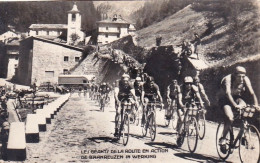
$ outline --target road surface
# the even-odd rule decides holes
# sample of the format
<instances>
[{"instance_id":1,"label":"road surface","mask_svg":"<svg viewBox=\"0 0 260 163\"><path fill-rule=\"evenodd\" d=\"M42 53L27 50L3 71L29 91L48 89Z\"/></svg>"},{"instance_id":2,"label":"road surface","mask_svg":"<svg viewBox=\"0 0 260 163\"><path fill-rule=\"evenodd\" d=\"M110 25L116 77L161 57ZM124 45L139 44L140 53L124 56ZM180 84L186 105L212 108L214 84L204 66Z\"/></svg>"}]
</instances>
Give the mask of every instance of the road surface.
<instances>
[{"instance_id":1,"label":"road surface","mask_svg":"<svg viewBox=\"0 0 260 163\"><path fill-rule=\"evenodd\" d=\"M108 107L106 107L104 112L100 112L98 105L96 102L84 97L79 97L78 94L73 94L69 101L68 101L58 113L54 120L47 127L47 131L40 133L40 143L27 143L27 160L24 162L102 162L106 161L117 162L173 162L221 162L218 157L215 145L215 137L217 124L207 122L207 128L204 140L199 140L197 149L193 155L189 153L186 140L181 148L177 148L176 143L176 133L171 126L167 128L164 125L164 111L157 111L157 133L155 141L152 143L148 137L142 137L142 131L140 126L130 125L130 131L131 135L127 146L123 146L122 141L116 141L113 136L114 128L114 121L115 111L112 99ZM238 151L236 149L227 161L232 162L239 162ZM108 154L113 157L108 158Z\"/></svg>"}]
</instances>

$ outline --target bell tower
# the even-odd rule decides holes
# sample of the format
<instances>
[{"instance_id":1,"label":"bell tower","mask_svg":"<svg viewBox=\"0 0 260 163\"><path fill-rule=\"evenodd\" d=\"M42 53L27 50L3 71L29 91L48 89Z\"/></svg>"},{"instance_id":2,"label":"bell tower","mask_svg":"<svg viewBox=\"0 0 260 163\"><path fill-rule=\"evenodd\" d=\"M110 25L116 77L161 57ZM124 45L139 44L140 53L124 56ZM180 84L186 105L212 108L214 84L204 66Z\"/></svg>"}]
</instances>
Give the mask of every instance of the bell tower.
<instances>
[{"instance_id":1,"label":"bell tower","mask_svg":"<svg viewBox=\"0 0 260 163\"><path fill-rule=\"evenodd\" d=\"M77 7L76 3L75 1L72 9L73 10L68 11L68 17L67 34L67 44L70 44L75 42L75 39L77 39L76 42L82 38L80 38L81 36L81 16L80 12ZM73 35L73 39L72 37Z\"/></svg>"}]
</instances>

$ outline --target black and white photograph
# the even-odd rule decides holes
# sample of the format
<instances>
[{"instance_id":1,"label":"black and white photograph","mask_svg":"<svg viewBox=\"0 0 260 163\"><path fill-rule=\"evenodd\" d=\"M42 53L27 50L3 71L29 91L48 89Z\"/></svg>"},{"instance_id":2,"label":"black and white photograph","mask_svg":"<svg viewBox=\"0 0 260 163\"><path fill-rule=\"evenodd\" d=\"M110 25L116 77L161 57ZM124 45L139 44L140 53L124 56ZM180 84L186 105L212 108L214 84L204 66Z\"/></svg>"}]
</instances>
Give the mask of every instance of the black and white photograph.
<instances>
[{"instance_id":1,"label":"black and white photograph","mask_svg":"<svg viewBox=\"0 0 260 163\"><path fill-rule=\"evenodd\" d=\"M0 0L0 162L49 163L92 162L139 163L173 163L260 163L260 33L260 0L135 0L124 1L120 0L102 1L26 1Z\"/></svg>"}]
</instances>

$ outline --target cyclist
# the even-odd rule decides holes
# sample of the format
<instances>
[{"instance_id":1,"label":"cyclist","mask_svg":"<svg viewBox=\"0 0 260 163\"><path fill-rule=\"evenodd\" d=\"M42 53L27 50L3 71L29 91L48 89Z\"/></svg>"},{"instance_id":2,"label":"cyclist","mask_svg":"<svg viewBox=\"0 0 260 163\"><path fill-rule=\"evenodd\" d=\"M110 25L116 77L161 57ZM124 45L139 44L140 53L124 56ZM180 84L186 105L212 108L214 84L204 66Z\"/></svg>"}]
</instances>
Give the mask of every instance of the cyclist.
<instances>
[{"instance_id":1,"label":"cyclist","mask_svg":"<svg viewBox=\"0 0 260 163\"><path fill-rule=\"evenodd\" d=\"M200 82L200 80L198 76L194 77L194 85L198 87L199 92L201 96L206 102L208 106L210 106L210 102L207 95L206 94L204 87Z\"/></svg>"},{"instance_id":2,"label":"cyclist","mask_svg":"<svg viewBox=\"0 0 260 163\"><path fill-rule=\"evenodd\" d=\"M109 93L111 89L106 82L103 82L100 86L98 91L102 97L103 94L105 97L105 102L107 100L108 96Z\"/></svg>"},{"instance_id":3,"label":"cyclist","mask_svg":"<svg viewBox=\"0 0 260 163\"><path fill-rule=\"evenodd\" d=\"M234 120L234 116L233 112L241 110L248 102L248 96L245 95L245 92L248 91L253 100L254 106L257 110L259 110L258 103L258 101L251 84L250 80L246 75L246 70L245 68L241 66L237 66L235 69L234 73L228 75L223 78L221 82L222 89L224 90L225 94L225 96L221 97L219 102L221 103L221 107L224 111L225 116L223 134L222 139L221 137L219 141L220 149L222 153L226 153L227 152L226 147L224 144L226 143L226 139L225 139L229 129L230 129L232 124Z\"/></svg>"},{"instance_id":4,"label":"cyclist","mask_svg":"<svg viewBox=\"0 0 260 163\"><path fill-rule=\"evenodd\" d=\"M123 74L121 80L117 80L116 83L114 91L115 103L116 108L115 125L115 131L114 136L116 137L118 134L118 128L119 115L121 112L121 121L123 118L123 110L122 107L119 113L119 110L121 100L125 99L129 99L130 100L132 104L137 104L137 108L139 104L135 103L137 100L137 99L135 95L135 90L133 86L130 81L130 76L126 74ZM134 101L133 100L134 98Z\"/></svg>"},{"instance_id":5,"label":"cyclist","mask_svg":"<svg viewBox=\"0 0 260 163\"><path fill-rule=\"evenodd\" d=\"M187 117L182 116L185 115L187 109L185 105L186 104L192 105L192 102L193 104L195 98L197 98L201 106L203 107L203 102L200 96L198 89L194 84L193 86L193 78L190 76L186 76L184 79L184 84L180 86L180 88L178 91L178 103L180 107L180 110L179 108L177 114L178 112L179 121L182 122L178 124L177 131L179 134L178 133L177 143L178 145L178 140L179 142L181 137L180 135L180 131L182 131L183 123L183 122Z\"/></svg>"},{"instance_id":6,"label":"cyclist","mask_svg":"<svg viewBox=\"0 0 260 163\"><path fill-rule=\"evenodd\" d=\"M140 98L139 102L143 105L144 91L143 84L141 78L142 77L137 77L135 80L134 84L135 94L136 95L139 100Z\"/></svg>"},{"instance_id":7,"label":"cyclist","mask_svg":"<svg viewBox=\"0 0 260 163\"><path fill-rule=\"evenodd\" d=\"M173 106L177 103L178 99L178 91L180 88L176 79L173 79L171 84L167 87L167 99L169 107L170 108L167 108L171 110L166 110L166 119L168 120L170 119L173 112Z\"/></svg>"},{"instance_id":8,"label":"cyclist","mask_svg":"<svg viewBox=\"0 0 260 163\"><path fill-rule=\"evenodd\" d=\"M154 82L154 78L152 77L148 77L143 87L144 87L144 100L143 98L144 106L142 120L142 127L144 124L145 116L147 116L148 110L147 111L147 106L148 102L156 102L157 98L159 98L159 102L163 103L162 97L159 90L159 86Z\"/></svg>"}]
</instances>

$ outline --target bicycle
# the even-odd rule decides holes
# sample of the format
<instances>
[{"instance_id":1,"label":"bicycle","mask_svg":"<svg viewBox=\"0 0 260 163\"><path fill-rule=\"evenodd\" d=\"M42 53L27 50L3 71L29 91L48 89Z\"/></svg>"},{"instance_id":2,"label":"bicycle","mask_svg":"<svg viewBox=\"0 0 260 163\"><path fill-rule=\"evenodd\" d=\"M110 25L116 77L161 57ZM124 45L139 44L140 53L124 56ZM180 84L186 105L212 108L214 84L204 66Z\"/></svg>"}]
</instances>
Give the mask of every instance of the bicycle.
<instances>
[{"instance_id":1,"label":"bicycle","mask_svg":"<svg viewBox=\"0 0 260 163\"><path fill-rule=\"evenodd\" d=\"M152 141L154 141L156 136L156 112L155 114L156 103L154 102L148 102L146 108L147 110L144 116L144 123L142 129L143 136L146 136L147 135L147 131L148 129L150 134L151 140Z\"/></svg>"},{"instance_id":2,"label":"bicycle","mask_svg":"<svg viewBox=\"0 0 260 163\"><path fill-rule=\"evenodd\" d=\"M187 109L185 113L184 114L184 122L182 122L180 127L181 129L178 135L177 143L178 147L181 147L184 142L185 137L187 137L187 142L189 150L192 153L194 153L197 147L198 139L198 127L196 118L198 111L198 110L197 106L193 103L189 104L190 103L186 103L185 106Z\"/></svg>"},{"instance_id":3,"label":"bicycle","mask_svg":"<svg viewBox=\"0 0 260 163\"><path fill-rule=\"evenodd\" d=\"M177 108L177 102L175 101L173 105L172 102L173 101L168 101L168 107L169 108L165 109L165 125L167 128L172 120L172 125L173 129L176 129L176 124L175 124ZM169 113L170 111L170 115Z\"/></svg>"},{"instance_id":4,"label":"bicycle","mask_svg":"<svg viewBox=\"0 0 260 163\"><path fill-rule=\"evenodd\" d=\"M120 103L121 108L121 112L120 115L117 115L116 119L118 119L118 116L122 115L121 116L121 123L118 122L117 127L118 129L119 127L119 135L118 133L117 137L119 141L121 136L123 137L123 145L126 146L128 142L129 138L129 133L130 127L129 125L130 121L129 114L130 114L132 110L134 105L131 102L129 98L125 99L122 99Z\"/></svg>"},{"instance_id":5,"label":"bicycle","mask_svg":"<svg viewBox=\"0 0 260 163\"><path fill-rule=\"evenodd\" d=\"M100 110L104 112L105 104L106 104L105 99L106 101L105 97L106 99L106 94L101 94L100 97L99 102L100 106Z\"/></svg>"},{"instance_id":6,"label":"bicycle","mask_svg":"<svg viewBox=\"0 0 260 163\"><path fill-rule=\"evenodd\" d=\"M201 106L197 101L196 104L198 108L198 113L196 118L197 122L198 132L200 140L203 140L205 136L206 130L206 122L205 118L206 110L202 107Z\"/></svg>"},{"instance_id":7,"label":"bicycle","mask_svg":"<svg viewBox=\"0 0 260 163\"><path fill-rule=\"evenodd\" d=\"M249 124L247 120L250 118L252 118L255 112L256 108L249 105L238 111L240 112L239 113L235 113L234 119L239 122L239 124L238 133L235 139L234 138L234 129L233 125L232 125L227 134L226 138L223 138L222 134L223 132L224 123L222 122L219 123L216 134L216 144L217 152L219 156L222 160L226 160L229 156L231 154L232 154L234 149L239 148L239 157L241 162L244 163L252 162L252 160L258 160L255 162L259 163L260 159L260 141L259 132L257 128L253 125ZM227 143L220 145L219 140L222 139L225 139ZM220 150L222 149L224 148L226 152ZM240 143L237 145L238 141Z\"/></svg>"}]
</instances>

